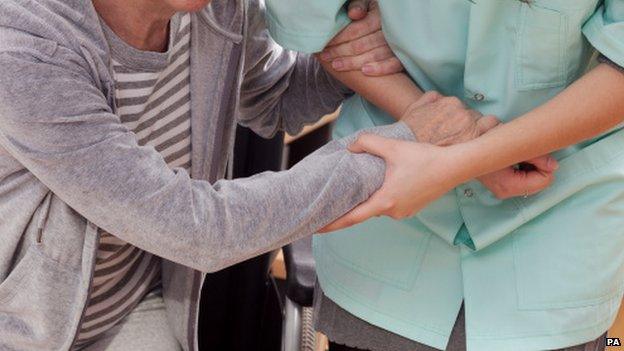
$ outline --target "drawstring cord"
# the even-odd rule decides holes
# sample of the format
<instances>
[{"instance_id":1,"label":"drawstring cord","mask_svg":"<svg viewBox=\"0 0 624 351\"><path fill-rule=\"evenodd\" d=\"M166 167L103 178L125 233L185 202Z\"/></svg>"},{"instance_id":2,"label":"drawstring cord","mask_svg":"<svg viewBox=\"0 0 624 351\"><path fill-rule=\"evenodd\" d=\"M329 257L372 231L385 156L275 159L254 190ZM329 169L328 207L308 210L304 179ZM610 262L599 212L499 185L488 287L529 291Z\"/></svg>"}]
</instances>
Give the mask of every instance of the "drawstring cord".
<instances>
[{"instance_id":1,"label":"drawstring cord","mask_svg":"<svg viewBox=\"0 0 624 351\"><path fill-rule=\"evenodd\" d=\"M37 229L37 236L36 240L39 245L42 241L44 226L45 228L48 218L49 212L50 212L52 192L48 192L42 204L42 214L39 218Z\"/></svg>"}]
</instances>

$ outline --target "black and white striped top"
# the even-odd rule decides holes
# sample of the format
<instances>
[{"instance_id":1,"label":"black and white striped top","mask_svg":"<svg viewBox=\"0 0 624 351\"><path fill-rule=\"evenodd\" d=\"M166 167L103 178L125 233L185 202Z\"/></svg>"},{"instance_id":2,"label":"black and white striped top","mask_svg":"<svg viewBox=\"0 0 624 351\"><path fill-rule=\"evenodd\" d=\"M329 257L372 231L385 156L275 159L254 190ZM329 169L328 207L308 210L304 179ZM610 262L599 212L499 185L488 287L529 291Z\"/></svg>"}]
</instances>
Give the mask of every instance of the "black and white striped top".
<instances>
[{"instance_id":1,"label":"black and white striped top","mask_svg":"<svg viewBox=\"0 0 624 351\"><path fill-rule=\"evenodd\" d=\"M165 53L159 53L139 51L121 41L110 29L103 25L111 46L113 71L115 80L118 111L122 124L135 133L139 144L143 146L153 146L171 168L180 167L190 171L191 154L190 95L190 14L175 15L170 26L169 50ZM160 286L160 259L106 232L101 232L93 283L89 299L76 344L79 348L94 341L122 319L151 291L158 291Z\"/></svg>"}]
</instances>

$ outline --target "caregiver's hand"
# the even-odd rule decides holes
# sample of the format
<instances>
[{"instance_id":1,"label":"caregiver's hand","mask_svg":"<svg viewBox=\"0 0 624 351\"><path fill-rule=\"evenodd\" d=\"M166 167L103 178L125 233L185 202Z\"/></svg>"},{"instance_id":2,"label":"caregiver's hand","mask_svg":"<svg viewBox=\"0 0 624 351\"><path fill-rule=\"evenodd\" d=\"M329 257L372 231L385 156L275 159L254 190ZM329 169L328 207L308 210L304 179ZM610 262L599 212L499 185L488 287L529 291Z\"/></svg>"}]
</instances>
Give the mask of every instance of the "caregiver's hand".
<instances>
[{"instance_id":1,"label":"caregiver's hand","mask_svg":"<svg viewBox=\"0 0 624 351\"><path fill-rule=\"evenodd\" d=\"M552 156L543 156L538 158L524 162L516 167L508 167L499 171L479 177L478 180L494 194L500 200L522 196L526 197L538 193L547 188L555 181L555 172L558 168L558 163Z\"/></svg>"},{"instance_id":2,"label":"caregiver's hand","mask_svg":"<svg viewBox=\"0 0 624 351\"><path fill-rule=\"evenodd\" d=\"M402 120L410 127L419 141L433 145L387 139L374 135L362 135L349 147L352 152L366 152L383 158L386 163L386 173L383 185L373 196L336 221L323 228L320 232L329 232L357 224L375 216L385 215L397 219L402 219L413 215L430 203L464 181L463 175L457 173L457 165L463 162L458 148L445 148L440 146L459 144L480 136L498 125L498 120L492 116L482 117L480 113L469 109L456 98L442 96L435 92L428 92L407 110ZM482 176L478 179L498 197L505 198L536 193L548 187L554 179L553 173L558 166L555 160L547 155L527 162L519 169L511 167Z\"/></svg>"},{"instance_id":3,"label":"caregiver's hand","mask_svg":"<svg viewBox=\"0 0 624 351\"><path fill-rule=\"evenodd\" d=\"M402 119L412 130L418 141L443 146L453 145L471 140L498 126L499 122L494 116L482 116L479 112L469 109L458 99L454 97L444 97L436 92L428 92L415 103L410 106ZM557 161L548 155L524 162L518 167L509 167L480 177L477 179L499 199L507 199L513 197L533 195L549 187L555 180L554 172L558 169Z\"/></svg>"},{"instance_id":4,"label":"caregiver's hand","mask_svg":"<svg viewBox=\"0 0 624 351\"><path fill-rule=\"evenodd\" d=\"M362 71L363 74L371 76L379 76L402 72L404 67L391 50L386 41L382 31L380 14L377 2L368 0L352 0L349 5L349 16L353 21L330 42L324 51L320 53L320 59L331 62L333 69L339 72L350 71Z\"/></svg>"},{"instance_id":5,"label":"caregiver's hand","mask_svg":"<svg viewBox=\"0 0 624 351\"><path fill-rule=\"evenodd\" d=\"M381 188L366 201L359 205L347 214L325 227L320 232L328 232L348 227L364 221L374 216L384 215L397 219L402 219L414 214L430 203L455 187L461 180L453 176L455 169L454 165L461 161L455 153L446 151L452 149L427 144L389 139L371 134L366 134L360 136L350 147L351 152L366 152L383 158L386 164L385 180Z\"/></svg>"},{"instance_id":6,"label":"caregiver's hand","mask_svg":"<svg viewBox=\"0 0 624 351\"><path fill-rule=\"evenodd\" d=\"M351 226L375 216L384 215L397 219L401 219L411 216L430 203L459 184L459 178L453 176L454 166L462 161L442 146L461 143L477 137L499 124L498 120L492 116L483 117L480 113L469 109L456 97L444 97L436 92L427 92L416 102L407 109L402 120L411 129L419 143L388 139L374 135L362 135L348 148L353 152L366 152L383 158L386 163L386 173L383 185L373 196L341 218L325 227L320 232L332 231Z\"/></svg>"}]
</instances>

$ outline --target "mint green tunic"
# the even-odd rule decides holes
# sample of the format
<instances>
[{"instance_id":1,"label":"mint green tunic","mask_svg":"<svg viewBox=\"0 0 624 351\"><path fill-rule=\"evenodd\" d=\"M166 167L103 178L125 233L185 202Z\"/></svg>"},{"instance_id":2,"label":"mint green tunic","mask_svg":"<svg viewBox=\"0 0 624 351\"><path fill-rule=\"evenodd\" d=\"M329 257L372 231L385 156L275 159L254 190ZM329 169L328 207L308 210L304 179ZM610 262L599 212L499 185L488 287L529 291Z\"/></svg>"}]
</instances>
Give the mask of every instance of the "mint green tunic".
<instances>
[{"instance_id":1,"label":"mint green tunic","mask_svg":"<svg viewBox=\"0 0 624 351\"><path fill-rule=\"evenodd\" d=\"M400 222L381 217L331 235L316 237L314 245L320 282L326 295L348 311L373 324L403 336L443 350L463 299L465 304L468 351L540 350L562 348L596 339L613 323L624 291L624 133L618 128L604 135L555 153L561 164L555 184L536 196L499 201L477 181L463 184L411 218ZM379 0L386 38L414 81L424 89L460 97L469 107L507 122L544 103L575 81L591 66L597 51L624 67L624 0L533 0L530 6L518 0ZM276 41L289 48L309 52L319 51L348 21L343 0L267 0L269 26ZM357 95L346 102L335 133L339 137L370 126L390 123L393 119Z\"/></svg>"}]
</instances>

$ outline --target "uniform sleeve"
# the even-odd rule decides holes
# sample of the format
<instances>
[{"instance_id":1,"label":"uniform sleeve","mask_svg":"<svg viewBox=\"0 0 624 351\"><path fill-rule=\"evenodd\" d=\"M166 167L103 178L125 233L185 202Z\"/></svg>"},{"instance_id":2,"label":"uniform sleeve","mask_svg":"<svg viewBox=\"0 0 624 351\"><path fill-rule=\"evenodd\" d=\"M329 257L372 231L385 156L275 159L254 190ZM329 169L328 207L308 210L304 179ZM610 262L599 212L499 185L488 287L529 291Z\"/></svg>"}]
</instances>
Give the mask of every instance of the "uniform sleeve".
<instances>
[{"instance_id":1,"label":"uniform sleeve","mask_svg":"<svg viewBox=\"0 0 624 351\"><path fill-rule=\"evenodd\" d=\"M262 1L250 0L247 31L245 37L245 58L244 77L241 88L239 116L239 123L250 128L263 137L272 137L279 129L295 135L306 125L314 123L324 115L335 111L345 98L353 92L326 72L312 55L290 51L280 46L270 37L265 22L265 9Z\"/></svg>"},{"instance_id":2,"label":"uniform sleeve","mask_svg":"<svg viewBox=\"0 0 624 351\"><path fill-rule=\"evenodd\" d=\"M624 0L605 0L583 27L583 32L591 44L603 55L613 62L620 66L624 66Z\"/></svg>"},{"instance_id":3,"label":"uniform sleeve","mask_svg":"<svg viewBox=\"0 0 624 351\"><path fill-rule=\"evenodd\" d=\"M267 22L271 35L281 45L291 50L308 53L320 52L330 40L343 28L350 22L346 11L345 0L266 0L267 12Z\"/></svg>"}]
</instances>

